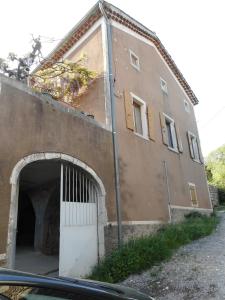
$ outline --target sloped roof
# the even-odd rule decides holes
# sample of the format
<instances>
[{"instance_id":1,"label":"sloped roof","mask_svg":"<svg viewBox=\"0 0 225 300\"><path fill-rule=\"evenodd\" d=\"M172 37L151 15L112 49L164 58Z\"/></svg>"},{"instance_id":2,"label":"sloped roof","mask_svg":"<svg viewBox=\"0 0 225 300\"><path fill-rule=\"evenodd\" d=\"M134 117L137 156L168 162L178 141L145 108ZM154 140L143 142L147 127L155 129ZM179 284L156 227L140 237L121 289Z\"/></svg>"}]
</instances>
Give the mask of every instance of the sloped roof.
<instances>
[{"instance_id":1,"label":"sloped roof","mask_svg":"<svg viewBox=\"0 0 225 300\"><path fill-rule=\"evenodd\" d=\"M198 100L191 88L180 71L172 58L168 52L165 48L160 40L155 33L147 28L124 12L111 4L105 1L100 0L94 5L88 13L83 17L79 23L75 25L72 29L48 56L36 70L42 68L48 67L55 61L57 61L62 58L65 53L89 30L96 21L102 17L102 13L100 7L101 3L108 18L117 22L127 27L152 42L156 47L172 71L190 99L194 105L198 104Z\"/></svg>"}]
</instances>

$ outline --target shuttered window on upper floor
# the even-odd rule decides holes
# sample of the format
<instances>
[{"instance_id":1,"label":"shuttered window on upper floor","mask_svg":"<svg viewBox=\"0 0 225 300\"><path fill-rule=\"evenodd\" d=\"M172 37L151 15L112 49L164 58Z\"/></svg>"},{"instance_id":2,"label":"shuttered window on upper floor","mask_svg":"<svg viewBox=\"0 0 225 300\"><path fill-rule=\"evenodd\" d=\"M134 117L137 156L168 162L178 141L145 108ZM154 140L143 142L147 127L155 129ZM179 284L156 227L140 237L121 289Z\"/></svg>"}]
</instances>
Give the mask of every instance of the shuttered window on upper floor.
<instances>
[{"instance_id":1,"label":"shuttered window on upper floor","mask_svg":"<svg viewBox=\"0 0 225 300\"><path fill-rule=\"evenodd\" d=\"M178 127L173 119L167 115L163 113L160 113L160 119L162 135L162 140L163 142L169 149L174 151L177 152L179 151L180 153L183 152L183 147L180 135L180 132Z\"/></svg>"},{"instance_id":2,"label":"shuttered window on upper floor","mask_svg":"<svg viewBox=\"0 0 225 300\"><path fill-rule=\"evenodd\" d=\"M204 163L204 160L201 153L200 144L198 139L195 134L191 133L193 132L188 131L187 134L188 141L189 145L190 155L193 160L199 163Z\"/></svg>"},{"instance_id":3,"label":"shuttered window on upper floor","mask_svg":"<svg viewBox=\"0 0 225 300\"><path fill-rule=\"evenodd\" d=\"M126 120L126 124L127 128L134 132L134 133L147 139L149 138L154 141L155 140L154 111L153 107L150 105L146 105L145 101L144 101L139 97L130 92L124 91L125 116Z\"/></svg>"}]
</instances>

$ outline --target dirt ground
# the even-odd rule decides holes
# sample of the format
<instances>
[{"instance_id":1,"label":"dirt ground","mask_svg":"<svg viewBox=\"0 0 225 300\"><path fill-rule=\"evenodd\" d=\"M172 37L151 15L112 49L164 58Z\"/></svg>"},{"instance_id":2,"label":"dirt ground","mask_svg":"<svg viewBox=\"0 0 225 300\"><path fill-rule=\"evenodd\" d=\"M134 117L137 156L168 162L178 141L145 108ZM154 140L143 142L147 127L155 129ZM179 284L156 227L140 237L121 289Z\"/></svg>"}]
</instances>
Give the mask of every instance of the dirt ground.
<instances>
[{"instance_id":1,"label":"dirt ground","mask_svg":"<svg viewBox=\"0 0 225 300\"><path fill-rule=\"evenodd\" d=\"M163 263L159 266L154 267L147 271L139 275L130 276L128 279L123 282L124 285L132 287L144 292L158 300L179 300L200 299L208 300L214 299L218 300L225 299L225 212L220 212L219 214L221 221L216 230L213 234L185 246L179 249L170 261Z\"/></svg>"}]
</instances>

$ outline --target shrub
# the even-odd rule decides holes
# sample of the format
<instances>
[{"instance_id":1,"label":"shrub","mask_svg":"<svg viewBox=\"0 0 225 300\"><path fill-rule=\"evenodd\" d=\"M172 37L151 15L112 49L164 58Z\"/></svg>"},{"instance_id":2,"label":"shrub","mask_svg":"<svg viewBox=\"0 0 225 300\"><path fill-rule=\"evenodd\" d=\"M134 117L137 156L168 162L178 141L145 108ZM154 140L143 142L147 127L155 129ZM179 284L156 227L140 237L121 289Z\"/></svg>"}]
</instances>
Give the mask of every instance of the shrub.
<instances>
[{"instance_id":1,"label":"shrub","mask_svg":"<svg viewBox=\"0 0 225 300\"><path fill-rule=\"evenodd\" d=\"M192 211L194 212L191 212L185 215L186 220L187 219L192 218L197 218L202 217L202 214L201 213L197 211Z\"/></svg>"},{"instance_id":2,"label":"shrub","mask_svg":"<svg viewBox=\"0 0 225 300\"><path fill-rule=\"evenodd\" d=\"M170 258L175 250L181 246L199 238L209 235L215 228L218 223L218 218L214 215L208 217L193 213L188 215L184 222L177 224L172 224L166 225L162 228L154 235L144 236L140 238L131 240L125 244L118 250L113 251L111 255L102 260L94 269L90 277L89 278L91 279L113 283L121 281L127 278L129 275L142 272L159 263Z\"/></svg>"}]
</instances>

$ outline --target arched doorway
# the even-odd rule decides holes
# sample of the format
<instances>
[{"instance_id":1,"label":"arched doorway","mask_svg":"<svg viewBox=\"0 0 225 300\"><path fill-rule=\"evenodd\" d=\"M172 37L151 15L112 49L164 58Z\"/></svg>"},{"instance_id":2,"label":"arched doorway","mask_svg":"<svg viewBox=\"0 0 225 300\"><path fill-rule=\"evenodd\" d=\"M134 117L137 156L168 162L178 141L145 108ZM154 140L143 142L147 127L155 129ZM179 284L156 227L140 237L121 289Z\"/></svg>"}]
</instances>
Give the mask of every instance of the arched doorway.
<instances>
[{"instance_id":1,"label":"arched doorway","mask_svg":"<svg viewBox=\"0 0 225 300\"><path fill-rule=\"evenodd\" d=\"M12 173L11 180L12 187L11 196L10 219L8 237L8 249L7 254L8 266L12 268L17 267L17 251L21 245L17 243L16 234L18 230L21 232L20 223L20 215L18 215L18 206L24 199L18 191L22 191L30 199L35 213L35 229L33 235L33 250L51 258L56 257L59 253L59 261L52 259L53 263L48 271L46 262L42 272L35 270L35 261L33 261L34 269L30 271L44 274L56 269L54 266L59 264L59 274L62 276L83 276L88 274L93 266L97 263L99 257L104 256L104 227L107 221L105 205L105 191L101 180L92 169L82 162L65 154L53 153L39 153L23 158L15 167Z\"/></svg>"},{"instance_id":2,"label":"arched doorway","mask_svg":"<svg viewBox=\"0 0 225 300\"><path fill-rule=\"evenodd\" d=\"M17 216L17 230L15 252L15 268L22 271L46 275L57 275L59 270L59 238L60 234L59 230L60 224L60 175L61 161L52 159L54 160L43 160L32 162L25 166L20 172L19 181L18 211Z\"/></svg>"}]
</instances>

